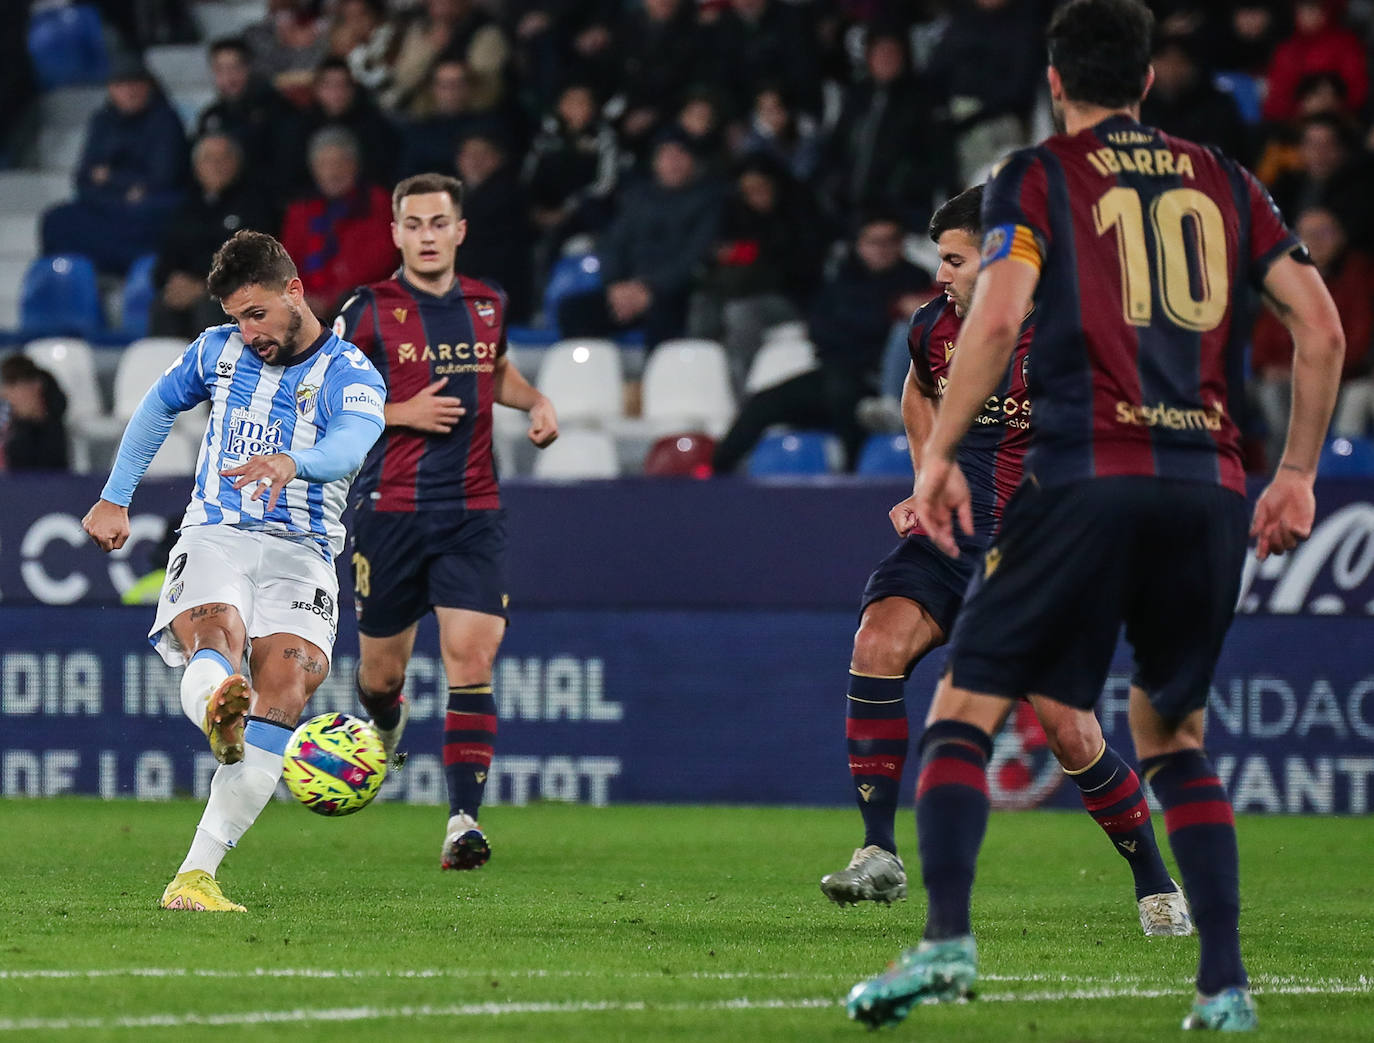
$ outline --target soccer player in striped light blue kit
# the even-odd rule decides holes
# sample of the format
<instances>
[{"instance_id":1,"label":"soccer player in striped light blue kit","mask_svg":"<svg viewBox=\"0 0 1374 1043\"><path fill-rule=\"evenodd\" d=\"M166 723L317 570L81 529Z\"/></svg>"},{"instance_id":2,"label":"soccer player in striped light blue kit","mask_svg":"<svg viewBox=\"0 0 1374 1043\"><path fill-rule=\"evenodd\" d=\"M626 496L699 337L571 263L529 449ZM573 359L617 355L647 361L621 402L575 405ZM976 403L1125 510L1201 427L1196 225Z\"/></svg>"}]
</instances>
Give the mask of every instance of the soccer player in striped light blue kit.
<instances>
[{"instance_id":1,"label":"soccer player in striped light blue kit","mask_svg":"<svg viewBox=\"0 0 1374 1043\"><path fill-rule=\"evenodd\" d=\"M270 800L282 772L282 756L288 737L311 695L327 675L337 624L337 580L333 563L346 538L341 519L348 487L384 426L385 383L362 352L324 327L306 304L297 269L278 241L261 233L240 231L217 251L207 285L233 322L206 330L152 386L125 431L110 479L82 525L103 551L118 549L129 537L128 503L178 414L208 400L210 417L198 456L194 488L169 564L149 640L169 666L186 666L179 691L185 713L205 734L220 765L187 857L161 899L162 908L202 911L245 911L225 897L216 879L220 863Z\"/></svg>"}]
</instances>

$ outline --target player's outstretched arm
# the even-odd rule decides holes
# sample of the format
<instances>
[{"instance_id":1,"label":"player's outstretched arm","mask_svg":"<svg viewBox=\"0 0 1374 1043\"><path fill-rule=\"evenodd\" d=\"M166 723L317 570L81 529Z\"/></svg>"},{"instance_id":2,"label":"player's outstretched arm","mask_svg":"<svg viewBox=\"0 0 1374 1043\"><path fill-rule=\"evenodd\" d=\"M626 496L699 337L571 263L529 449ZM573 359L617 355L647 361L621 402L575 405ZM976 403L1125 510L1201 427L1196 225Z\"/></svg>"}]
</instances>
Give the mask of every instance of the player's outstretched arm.
<instances>
[{"instance_id":1,"label":"player's outstretched arm","mask_svg":"<svg viewBox=\"0 0 1374 1043\"><path fill-rule=\"evenodd\" d=\"M495 376L495 402L528 412L530 424L527 434L530 440L537 448L545 448L558 438L558 428L556 412L551 400L532 386L516 368L510 365L508 356L503 355L496 361Z\"/></svg>"},{"instance_id":2,"label":"player's outstretched arm","mask_svg":"<svg viewBox=\"0 0 1374 1043\"><path fill-rule=\"evenodd\" d=\"M909 534L918 521L914 494L915 471L923 446L935 421L935 405L916 380L914 366L910 366L904 384L901 402L901 409L909 450L913 463L913 494L893 507L888 515L898 535L904 537Z\"/></svg>"},{"instance_id":3,"label":"player's outstretched arm","mask_svg":"<svg viewBox=\"0 0 1374 1043\"><path fill-rule=\"evenodd\" d=\"M1319 272L1312 265L1289 256L1274 262L1264 280L1265 302L1293 335L1294 347L1291 413L1285 448L1274 477L1257 502L1251 532L1259 559L1293 549L1310 534L1315 514L1313 487L1320 453L1337 396L1345 346L1340 317Z\"/></svg>"},{"instance_id":4,"label":"player's outstretched arm","mask_svg":"<svg viewBox=\"0 0 1374 1043\"><path fill-rule=\"evenodd\" d=\"M179 410L167 405L154 385L146 394L127 425L119 445L114 466L99 499L83 520L83 528L102 551L107 552L121 548L130 536L128 506L135 490L156 454L169 435Z\"/></svg>"}]
</instances>

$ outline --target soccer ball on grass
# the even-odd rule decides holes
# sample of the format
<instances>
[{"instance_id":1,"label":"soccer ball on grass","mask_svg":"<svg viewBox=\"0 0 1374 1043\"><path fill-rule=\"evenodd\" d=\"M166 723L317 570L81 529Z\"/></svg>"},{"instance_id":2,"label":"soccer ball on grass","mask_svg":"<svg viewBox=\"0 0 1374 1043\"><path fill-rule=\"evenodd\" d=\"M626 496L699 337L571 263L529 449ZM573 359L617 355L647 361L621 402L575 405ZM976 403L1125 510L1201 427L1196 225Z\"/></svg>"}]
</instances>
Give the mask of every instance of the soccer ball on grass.
<instances>
[{"instance_id":1,"label":"soccer ball on grass","mask_svg":"<svg viewBox=\"0 0 1374 1043\"><path fill-rule=\"evenodd\" d=\"M376 795L386 775L387 759L381 738L369 722L351 715L335 712L317 716L301 724L292 734L285 748L283 776L292 795L309 809L321 815L338 816L353 814L368 805Z\"/></svg>"}]
</instances>

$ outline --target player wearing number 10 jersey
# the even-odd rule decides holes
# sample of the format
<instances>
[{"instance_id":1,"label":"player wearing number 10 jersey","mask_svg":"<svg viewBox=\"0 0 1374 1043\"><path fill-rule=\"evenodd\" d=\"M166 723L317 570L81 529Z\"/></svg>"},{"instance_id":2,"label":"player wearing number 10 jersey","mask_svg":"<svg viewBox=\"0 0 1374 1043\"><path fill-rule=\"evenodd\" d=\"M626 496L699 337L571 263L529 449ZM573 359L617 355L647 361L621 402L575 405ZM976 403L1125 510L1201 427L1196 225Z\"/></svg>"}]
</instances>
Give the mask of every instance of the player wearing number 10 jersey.
<instances>
[{"instance_id":1,"label":"player wearing number 10 jersey","mask_svg":"<svg viewBox=\"0 0 1374 1043\"><path fill-rule=\"evenodd\" d=\"M917 514L933 541L954 554L954 516L965 531L972 529L970 496L954 452L1010 355L1022 317L1033 303L1038 317L1031 347L1032 440L1024 477L955 626L942 691L961 711L926 728L917 809L920 846L941 853L941 873L925 873L929 912L923 940L889 971L854 987L848 1001L850 1016L876 1025L900 1019L918 1002L967 996L976 978L976 951L969 921L973 871L986 823L986 736L976 719L1006 699L1035 694L1082 710L1093 707L1102 689L1122 624L1135 659L1128 716L1141 768L1161 806L1201 940L1197 996L1184 1028L1246 1030L1257 1024L1239 944L1238 858L1232 808L1202 743L1205 707L1213 671L1236 602L1246 543L1246 507L1233 402L1240 397L1246 317L1237 306L1245 282L1259 287L1295 337L1294 404L1281 468L1256 505L1252 530L1260 557L1290 549L1311 530L1316 463L1334 402L1344 345L1339 318L1320 277L1254 178L1221 154L1139 124L1139 103L1150 84L1151 12L1138 0L1070 0L1056 11L1049 29L1049 86L1063 134L1014 155L987 187L984 209L984 270L959 339L944 402L923 450L916 492Z\"/></svg>"}]
</instances>

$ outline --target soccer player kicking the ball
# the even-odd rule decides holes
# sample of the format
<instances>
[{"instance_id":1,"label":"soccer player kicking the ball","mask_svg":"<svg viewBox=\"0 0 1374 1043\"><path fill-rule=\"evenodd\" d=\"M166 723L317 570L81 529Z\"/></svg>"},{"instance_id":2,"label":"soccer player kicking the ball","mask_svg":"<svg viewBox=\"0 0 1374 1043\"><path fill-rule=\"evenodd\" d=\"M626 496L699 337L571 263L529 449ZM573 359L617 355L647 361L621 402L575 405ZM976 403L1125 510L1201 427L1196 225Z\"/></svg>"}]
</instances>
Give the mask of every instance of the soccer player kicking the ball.
<instances>
[{"instance_id":1,"label":"soccer player kicking the ball","mask_svg":"<svg viewBox=\"0 0 1374 1043\"><path fill-rule=\"evenodd\" d=\"M555 441L558 431L554 406L519 374L506 355L506 297L502 289L456 273L455 260L466 231L460 180L439 174L421 174L398 183L393 194L393 240L404 258L401 270L387 280L358 289L334 325L374 361L387 382L386 432L370 453L351 495L355 504L351 555L360 638L357 692L383 738L389 757L397 752L410 707L401 694L419 620L432 609L437 617L442 657L449 687L442 752L451 807L439 860L442 869L474 870L489 861L490 845L478 822L498 726L491 681L494 661L506 628L505 526L492 448L493 403L510 406L529 413L528 438L541 449Z\"/></svg>"},{"instance_id":2,"label":"soccer player kicking the ball","mask_svg":"<svg viewBox=\"0 0 1374 1043\"><path fill-rule=\"evenodd\" d=\"M972 576L1021 477L1030 431L1031 403L1027 389L1033 324L1030 315L1022 321L1009 366L958 447L958 459L971 485L974 532L960 539L960 557L945 556L917 524L914 497L892 509L891 518L902 541L879 565L866 585L851 661L846 728L850 767L866 837L847 868L822 878L821 891L839 904L870 900L886 902L907 895L906 869L897 854L894 826L908 744L908 722L903 688L913 666L931 650L945 642ZM1170 877L1158 851L1150 813L1135 772L1106 742L1094 713L1037 698L1037 711L1056 720L1047 732L1054 755L1079 788L1084 804L1131 867L1140 926L1147 936L1185 935L1193 932L1186 900ZM945 293L916 312L909 336L911 360L901 405L909 444L918 455L935 419L935 404L944 391L957 337L972 298L980 266L982 185L950 199L933 216L929 231L942 260L935 276ZM1015 704L1000 700L977 723L990 737L999 731ZM930 722L956 714L953 693L942 688L928 712ZM921 849L922 872L939 872L941 852Z\"/></svg>"},{"instance_id":3,"label":"soccer player kicking the ball","mask_svg":"<svg viewBox=\"0 0 1374 1043\"><path fill-rule=\"evenodd\" d=\"M876 1025L899 1021L915 1003L967 997L978 966L969 913L975 863L987 823L986 766L989 736L978 720L1009 700L1033 694L1082 710L1095 706L1122 626L1136 658L1128 719L1143 774L1161 805L1201 940L1196 996L1183 1028L1244 1032L1258 1023L1239 946L1239 869L1232 807L1203 744L1205 708L1215 666L1237 597L1248 535L1239 431L1228 407L1240 392L1248 321L1236 304L1243 280L1257 285L1294 337L1293 409L1279 470L1259 498L1249 530L1260 558L1292 549L1311 532L1317 459L1335 400L1345 346L1339 317L1319 275L1255 178L1224 155L1139 124L1139 103L1150 84L1151 13L1140 0L1072 0L1057 10L1049 28L1049 86L1062 133L1013 156L986 188L982 275L961 334L944 402L922 452L915 504L923 528L948 554L958 553L953 527L973 531L971 488L954 453L1013 352L1022 318L1034 302L1038 319L1031 344L1035 416L1024 476L951 636L950 668L939 685L959 711L930 722L923 739L917 815L921 851L939 851L938 872L924 872L928 901L924 938L884 973L854 986L846 1002L851 1017Z\"/></svg>"},{"instance_id":4,"label":"soccer player kicking the ball","mask_svg":"<svg viewBox=\"0 0 1374 1043\"><path fill-rule=\"evenodd\" d=\"M186 665L179 690L185 714L204 732L219 766L188 854L160 900L163 908L202 911L246 911L225 897L216 878L220 863L263 810L281 777L283 749L305 705L327 674L337 621L335 558L345 543L341 517L349 482L383 429L384 384L374 367L357 349L325 329L307 307L297 269L279 242L266 234L240 230L216 252L207 285L233 323L207 329L153 385L130 420L102 495L82 523L88 534L105 552L121 547L129 537L128 507L136 487L181 412L209 400L210 419L200 448L192 495L170 560L149 639L169 666ZM249 670L239 672L247 652Z\"/></svg>"}]
</instances>

